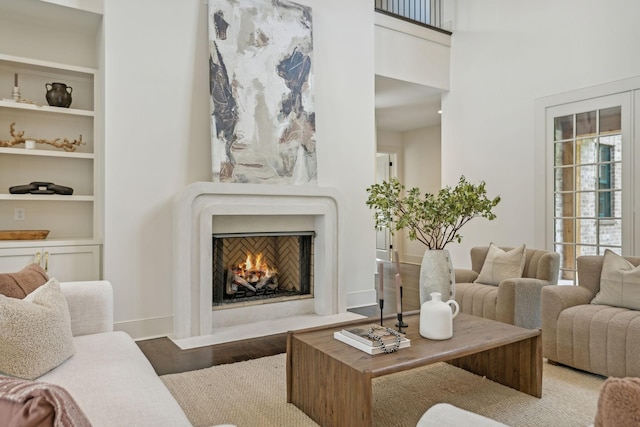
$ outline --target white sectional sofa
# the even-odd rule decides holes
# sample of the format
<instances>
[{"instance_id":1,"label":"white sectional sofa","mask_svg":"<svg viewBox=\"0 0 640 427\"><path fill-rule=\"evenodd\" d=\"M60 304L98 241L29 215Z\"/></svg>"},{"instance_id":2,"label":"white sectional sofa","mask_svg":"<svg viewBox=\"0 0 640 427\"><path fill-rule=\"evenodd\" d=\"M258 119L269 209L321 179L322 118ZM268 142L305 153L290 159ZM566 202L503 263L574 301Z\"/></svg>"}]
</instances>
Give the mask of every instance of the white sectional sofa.
<instances>
[{"instance_id":1,"label":"white sectional sofa","mask_svg":"<svg viewBox=\"0 0 640 427\"><path fill-rule=\"evenodd\" d=\"M130 336L123 332L113 331L113 291L110 283L106 281L70 282L60 284L69 307L75 350L75 354L55 369L41 376L36 380L60 385L70 393L94 427L147 426L159 427L164 426L171 427L192 426L184 412L157 375L150 363Z\"/></svg>"},{"instance_id":2,"label":"white sectional sofa","mask_svg":"<svg viewBox=\"0 0 640 427\"><path fill-rule=\"evenodd\" d=\"M453 405L445 403L439 403L429 408L423 415L418 422L416 427L459 427L463 426L484 427L509 427L504 424L483 416L457 407Z\"/></svg>"}]
</instances>

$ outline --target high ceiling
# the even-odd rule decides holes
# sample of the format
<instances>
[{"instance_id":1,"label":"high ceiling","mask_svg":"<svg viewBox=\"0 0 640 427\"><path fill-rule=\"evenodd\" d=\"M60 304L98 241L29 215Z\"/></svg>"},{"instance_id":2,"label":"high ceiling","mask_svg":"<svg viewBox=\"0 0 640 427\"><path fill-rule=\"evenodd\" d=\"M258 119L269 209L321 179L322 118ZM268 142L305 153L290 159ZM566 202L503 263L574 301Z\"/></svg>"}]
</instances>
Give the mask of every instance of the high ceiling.
<instances>
[{"instance_id":1,"label":"high ceiling","mask_svg":"<svg viewBox=\"0 0 640 427\"><path fill-rule=\"evenodd\" d=\"M376 127L382 130L402 132L439 124L440 120L440 114L442 90L434 88L380 76L376 76L375 83L375 107Z\"/></svg>"}]
</instances>

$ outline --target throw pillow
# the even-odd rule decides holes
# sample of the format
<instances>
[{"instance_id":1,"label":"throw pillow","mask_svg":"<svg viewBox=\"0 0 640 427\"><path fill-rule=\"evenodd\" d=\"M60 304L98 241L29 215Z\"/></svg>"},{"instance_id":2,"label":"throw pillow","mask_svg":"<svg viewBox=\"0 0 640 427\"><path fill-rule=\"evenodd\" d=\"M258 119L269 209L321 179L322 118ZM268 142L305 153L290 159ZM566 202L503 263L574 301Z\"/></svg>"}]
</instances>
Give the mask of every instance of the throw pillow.
<instances>
[{"instance_id":1,"label":"throw pillow","mask_svg":"<svg viewBox=\"0 0 640 427\"><path fill-rule=\"evenodd\" d=\"M640 310L640 266L636 267L623 257L608 249L604 253L603 265L600 280L600 290L592 301L592 304L599 304L632 309L636 310Z\"/></svg>"},{"instance_id":2,"label":"throw pillow","mask_svg":"<svg viewBox=\"0 0 640 427\"><path fill-rule=\"evenodd\" d=\"M637 426L640 421L640 378L619 378L609 377L603 384L600 390L597 406L597 410L594 422L594 427L626 427Z\"/></svg>"},{"instance_id":3,"label":"throw pillow","mask_svg":"<svg viewBox=\"0 0 640 427\"><path fill-rule=\"evenodd\" d=\"M521 278L524 269L525 261L525 245L513 249L508 251L503 250L492 243L490 243L489 249L479 276L474 282L492 285L498 285L502 280L514 278Z\"/></svg>"},{"instance_id":4,"label":"throw pillow","mask_svg":"<svg viewBox=\"0 0 640 427\"><path fill-rule=\"evenodd\" d=\"M90 426L88 419L71 395L62 387L57 385L34 381L29 381L10 377L0 376L0 425L5 426L38 427L52 426L61 427L81 427Z\"/></svg>"},{"instance_id":5,"label":"throw pillow","mask_svg":"<svg viewBox=\"0 0 640 427\"><path fill-rule=\"evenodd\" d=\"M47 282L49 279L47 274L37 263L32 263L16 273L4 273L0 274L0 294L14 298L23 298L30 293Z\"/></svg>"},{"instance_id":6,"label":"throw pillow","mask_svg":"<svg viewBox=\"0 0 640 427\"><path fill-rule=\"evenodd\" d=\"M56 367L73 355L75 351L71 327L70 315L66 300L56 279L52 279L22 299L12 298L0 295L0 347L2 354L0 361L0 372L8 375L26 379L34 379Z\"/></svg>"}]
</instances>

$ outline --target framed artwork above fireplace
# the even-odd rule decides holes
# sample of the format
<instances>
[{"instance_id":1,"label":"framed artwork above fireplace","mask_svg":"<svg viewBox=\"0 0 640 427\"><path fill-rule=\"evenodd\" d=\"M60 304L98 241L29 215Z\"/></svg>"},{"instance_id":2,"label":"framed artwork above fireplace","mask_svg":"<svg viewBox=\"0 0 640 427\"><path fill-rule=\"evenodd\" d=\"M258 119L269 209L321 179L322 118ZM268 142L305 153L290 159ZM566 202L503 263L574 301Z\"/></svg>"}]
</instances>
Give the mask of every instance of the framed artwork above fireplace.
<instances>
[{"instance_id":1,"label":"framed artwork above fireplace","mask_svg":"<svg viewBox=\"0 0 640 427\"><path fill-rule=\"evenodd\" d=\"M209 0L209 61L211 120L212 166L213 182L234 183L311 184L316 182L317 171L316 160L315 112L313 94L313 41L311 8L285 0Z\"/></svg>"}]
</instances>

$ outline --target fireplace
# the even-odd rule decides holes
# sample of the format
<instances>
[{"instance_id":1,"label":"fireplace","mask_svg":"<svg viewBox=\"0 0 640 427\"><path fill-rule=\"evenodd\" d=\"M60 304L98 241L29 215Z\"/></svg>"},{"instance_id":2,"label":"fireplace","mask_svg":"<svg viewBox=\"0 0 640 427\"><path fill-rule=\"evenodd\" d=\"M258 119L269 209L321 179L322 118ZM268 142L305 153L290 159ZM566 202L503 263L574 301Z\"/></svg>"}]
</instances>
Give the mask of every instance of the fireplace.
<instances>
[{"instance_id":1,"label":"fireplace","mask_svg":"<svg viewBox=\"0 0 640 427\"><path fill-rule=\"evenodd\" d=\"M335 189L326 187L198 182L189 185L178 194L174 202L175 213L174 218L174 331L170 338L182 349L283 332L295 329L349 320L362 317L347 311L344 272L347 266L340 262L341 241L345 238L343 219L344 200ZM291 233L306 229L313 233L313 257L311 263L312 293L275 304L254 303L221 305L224 309L213 309L213 251L212 234L284 232Z\"/></svg>"},{"instance_id":2,"label":"fireplace","mask_svg":"<svg viewBox=\"0 0 640 427\"><path fill-rule=\"evenodd\" d=\"M313 283L312 264L314 231L305 232L283 232L212 234L213 310L225 309L244 305L275 303L294 299L309 298L313 296Z\"/></svg>"}]
</instances>

